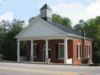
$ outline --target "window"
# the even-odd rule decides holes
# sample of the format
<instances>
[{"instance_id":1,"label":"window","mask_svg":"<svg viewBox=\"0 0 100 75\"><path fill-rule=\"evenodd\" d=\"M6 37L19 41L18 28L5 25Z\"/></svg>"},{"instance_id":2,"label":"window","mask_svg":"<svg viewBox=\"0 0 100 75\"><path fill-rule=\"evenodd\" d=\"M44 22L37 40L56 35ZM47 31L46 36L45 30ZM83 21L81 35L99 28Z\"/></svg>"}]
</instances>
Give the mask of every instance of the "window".
<instances>
[{"instance_id":1,"label":"window","mask_svg":"<svg viewBox=\"0 0 100 75\"><path fill-rule=\"evenodd\" d=\"M88 58L88 44L86 47L86 50L87 52L86 51L87 55L86 55Z\"/></svg>"},{"instance_id":2,"label":"window","mask_svg":"<svg viewBox=\"0 0 100 75\"><path fill-rule=\"evenodd\" d=\"M81 45L79 43L77 46L77 58L80 59L81 55Z\"/></svg>"},{"instance_id":3,"label":"window","mask_svg":"<svg viewBox=\"0 0 100 75\"><path fill-rule=\"evenodd\" d=\"M58 57L59 59L63 59L64 57L64 44L63 43L59 43L58 48Z\"/></svg>"},{"instance_id":4,"label":"window","mask_svg":"<svg viewBox=\"0 0 100 75\"><path fill-rule=\"evenodd\" d=\"M90 45L88 45L88 58L90 55Z\"/></svg>"},{"instance_id":5,"label":"window","mask_svg":"<svg viewBox=\"0 0 100 75\"><path fill-rule=\"evenodd\" d=\"M34 47L33 51L35 51L33 53L35 54L33 54L35 59L37 56L37 44L35 42Z\"/></svg>"},{"instance_id":6,"label":"window","mask_svg":"<svg viewBox=\"0 0 100 75\"><path fill-rule=\"evenodd\" d=\"M90 55L90 45L88 44L89 45L85 45L85 50L86 52L85 51L86 57L89 57Z\"/></svg>"},{"instance_id":7,"label":"window","mask_svg":"<svg viewBox=\"0 0 100 75\"><path fill-rule=\"evenodd\" d=\"M89 44L89 57L91 52L90 49L91 49Z\"/></svg>"},{"instance_id":8,"label":"window","mask_svg":"<svg viewBox=\"0 0 100 75\"><path fill-rule=\"evenodd\" d=\"M85 45L85 57L87 57L87 45Z\"/></svg>"},{"instance_id":9,"label":"window","mask_svg":"<svg viewBox=\"0 0 100 75\"><path fill-rule=\"evenodd\" d=\"M82 45L80 45L80 57L82 57Z\"/></svg>"}]
</instances>

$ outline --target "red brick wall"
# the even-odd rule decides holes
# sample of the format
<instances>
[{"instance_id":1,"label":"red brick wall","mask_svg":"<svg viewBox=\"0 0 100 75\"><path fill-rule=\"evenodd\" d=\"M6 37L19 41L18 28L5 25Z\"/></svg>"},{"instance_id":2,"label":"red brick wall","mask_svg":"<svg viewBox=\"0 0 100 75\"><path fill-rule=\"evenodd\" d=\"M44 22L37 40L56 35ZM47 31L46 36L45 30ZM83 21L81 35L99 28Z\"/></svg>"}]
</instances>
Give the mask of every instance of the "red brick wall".
<instances>
[{"instance_id":1,"label":"red brick wall","mask_svg":"<svg viewBox=\"0 0 100 75\"><path fill-rule=\"evenodd\" d=\"M69 59L73 57L73 40L68 40L68 57Z\"/></svg>"},{"instance_id":2,"label":"red brick wall","mask_svg":"<svg viewBox=\"0 0 100 75\"><path fill-rule=\"evenodd\" d=\"M77 48L76 48L78 43L80 43L82 46L82 40L80 39L76 39L72 40L68 40L68 58L72 58L73 60L73 64L81 64L82 62L82 50L81 53L81 57L79 60L77 57ZM51 62L58 63L62 63L65 61L62 59L58 59L58 43L64 43L64 40L49 40L49 48L52 50L49 51L50 53L49 52L50 56L49 54L51 61ZM43 48L45 44L45 41L43 40L37 40L33 42L37 43L38 47L38 53L37 58L33 59L36 61L41 62L46 60L43 60L43 58L45 55L46 54L43 55L43 51L44 53ZM89 52L91 52L90 55L90 64L92 61L92 42L90 41L85 41L85 45L90 44L91 51ZM30 42L28 42L28 51L27 52L28 58L30 58L29 54L30 56ZM86 53L84 50L84 55L86 55Z\"/></svg>"},{"instance_id":3,"label":"red brick wall","mask_svg":"<svg viewBox=\"0 0 100 75\"><path fill-rule=\"evenodd\" d=\"M41 62L43 61L43 45L45 44L44 40L38 40L40 41L35 40L34 43L37 43L38 48L36 49L38 50L37 53L38 51L37 58L34 58L34 61ZM28 41L27 44L27 59L30 60L30 54L31 44L30 43L32 42Z\"/></svg>"},{"instance_id":4,"label":"red brick wall","mask_svg":"<svg viewBox=\"0 0 100 75\"><path fill-rule=\"evenodd\" d=\"M64 61L64 59L58 59L58 43L64 43L64 40L50 40L49 43L51 49L51 53L50 57L51 55L50 59L51 57L51 62L59 63L63 63ZM73 41L72 40L68 40L68 58L72 58L73 57L73 53L72 55L73 52L73 48L72 50L73 46L72 48Z\"/></svg>"},{"instance_id":5,"label":"red brick wall","mask_svg":"<svg viewBox=\"0 0 100 75\"><path fill-rule=\"evenodd\" d=\"M63 63L64 62L63 59L58 59L58 43L64 43L64 41L62 40L49 40L48 44L49 42L49 48L51 49L50 53L49 57L50 55L51 62L59 63ZM43 48L45 44L45 41L43 40L35 40L34 43L37 43L38 47L38 57L34 59L34 61L41 62L45 61L45 57L44 59L45 53L43 56ZM29 60L30 58L30 40L28 43L28 51L27 54Z\"/></svg>"},{"instance_id":6,"label":"red brick wall","mask_svg":"<svg viewBox=\"0 0 100 75\"><path fill-rule=\"evenodd\" d=\"M40 62L44 61L43 58L43 49L45 42L44 40L38 40L40 41L36 40L33 42L37 44L37 51L38 49L37 53L38 51L37 58L34 59L34 61Z\"/></svg>"},{"instance_id":7,"label":"red brick wall","mask_svg":"<svg viewBox=\"0 0 100 75\"><path fill-rule=\"evenodd\" d=\"M93 41L85 40L85 46L88 46L89 44L90 48L90 55L89 60L90 58L89 63L92 63L92 42ZM85 58L87 53L86 49L85 47L84 56Z\"/></svg>"},{"instance_id":8,"label":"red brick wall","mask_svg":"<svg viewBox=\"0 0 100 75\"><path fill-rule=\"evenodd\" d=\"M81 64L82 62L82 46L81 49L81 58L79 60L77 57L77 48L76 47L78 46L75 46L79 43L83 46L82 40L80 39L77 39L73 40L73 64ZM85 40L85 45L88 45L89 43L90 47L90 57L88 58L90 58L89 62L92 63L92 41L89 41ZM87 52L85 48L84 53L84 57L85 57Z\"/></svg>"},{"instance_id":9,"label":"red brick wall","mask_svg":"<svg viewBox=\"0 0 100 75\"><path fill-rule=\"evenodd\" d=\"M51 57L51 62L59 63L63 63L64 62L63 59L58 59L58 43L64 43L64 40L49 40L49 44L51 49L51 53L50 57L51 55L50 59Z\"/></svg>"},{"instance_id":10,"label":"red brick wall","mask_svg":"<svg viewBox=\"0 0 100 75\"><path fill-rule=\"evenodd\" d=\"M81 64L82 58L82 50L81 53L81 58L79 60L77 57L77 45L79 42L82 46L82 40L78 39L74 39L76 40L73 40L73 64Z\"/></svg>"}]
</instances>

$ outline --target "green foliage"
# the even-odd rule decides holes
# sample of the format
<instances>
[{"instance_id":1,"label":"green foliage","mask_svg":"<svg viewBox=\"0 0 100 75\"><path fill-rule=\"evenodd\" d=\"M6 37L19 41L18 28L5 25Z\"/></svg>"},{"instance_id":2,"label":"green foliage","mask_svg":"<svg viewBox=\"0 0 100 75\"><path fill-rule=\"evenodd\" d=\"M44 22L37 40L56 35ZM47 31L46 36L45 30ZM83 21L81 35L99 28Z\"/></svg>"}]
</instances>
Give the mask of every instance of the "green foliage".
<instances>
[{"instance_id":1,"label":"green foliage","mask_svg":"<svg viewBox=\"0 0 100 75\"><path fill-rule=\"evenodd\" d=\"M84 64L88 64L89 62L89 58L87 57L83 59L82 62Z\"/></svg>"},{"instance_id":2,"label":"green foliage","mask_svg":"<svg viewBox=\"0 0 100 75\"><path fill-rule=\"evenodd\" d=\"M86 35L92 39L93 39L93 59L94 63L100 63L100 16L97 17L93 19L91 19L89 20L84 22L84 27L82 27L82 24L78 23L80 24L78 24L74 27L76 30L80 30L80 32L83 28L86 32Z\"/></svg>"},{"instance_id":3,"label":"green foliage","mask_svg":"<svg viewBox=\"0 0 100 75\"><path fill-rule=\"evenodd\" d=\"M22 29L22 27L24 23L24 21L14 20L13 19L12 23L10 23L7 21L3 22L5 21L3 21L0 23L2 27L0 33L0 52L3 54L4 58L2 59L11 60L15 60L16 58L16 50L17 52L16 48L17 49L16 45L17 47L16 43L16 39L15 38L16 34L20 32ZM8 25L8 23L9 23L9 24Z\"/></svg>"},{"instance_id":4,"label":"green foliage","mask_svg":"<svg viewBox=\"0 0 100 75\"><path fill-rule=\"evenodd\" d=\"M58 23L63 25L67 27L71 27L69 28L73 27L71 25L71 20L69 18L65 17L64 18L59 15L55 14L52 15L52 20L56 23ZM29 20L30 23L31 21L32 20L36 17L31 17Z\"/></svg>"},{"instance_id":5,"label":"green foliage","mask_svg":"<svg viewBox=\"0 0 100 75\"><path fill-rule=\"evenodd\" d=\"M71 22L69 18L65 17L64 18L59 15L53 14L52 16L52 20L57 23L61 24L67 27L71 27Z\"/></svg>"}]
</instances>

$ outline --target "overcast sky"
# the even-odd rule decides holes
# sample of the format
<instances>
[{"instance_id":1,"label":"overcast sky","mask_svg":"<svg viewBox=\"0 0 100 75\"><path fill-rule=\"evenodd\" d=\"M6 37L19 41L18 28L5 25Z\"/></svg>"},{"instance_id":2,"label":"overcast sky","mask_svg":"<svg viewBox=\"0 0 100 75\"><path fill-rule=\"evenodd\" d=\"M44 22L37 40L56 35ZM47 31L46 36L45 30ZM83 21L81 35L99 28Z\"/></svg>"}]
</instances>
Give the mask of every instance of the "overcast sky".
<instances>
[{"instance_id":1,"label":"overcast sky","mask_svg":"<svg viewBox=\"0 0 100 75\"><path fill-rule=\"evenodd\" d=\"M100 17L100 0L0 0L0 22L3 19L12 21L14 18L27 21L30 17L35 16L36 16L40 13L39 9L46 3L52 8L53 12L54 13L59 14L64 17L69 17L73 23L74 24L78 23L79 20L82 19L86 20L90 18L94 18L94 17L99 15Z\"/></svg>"}]
</instances>

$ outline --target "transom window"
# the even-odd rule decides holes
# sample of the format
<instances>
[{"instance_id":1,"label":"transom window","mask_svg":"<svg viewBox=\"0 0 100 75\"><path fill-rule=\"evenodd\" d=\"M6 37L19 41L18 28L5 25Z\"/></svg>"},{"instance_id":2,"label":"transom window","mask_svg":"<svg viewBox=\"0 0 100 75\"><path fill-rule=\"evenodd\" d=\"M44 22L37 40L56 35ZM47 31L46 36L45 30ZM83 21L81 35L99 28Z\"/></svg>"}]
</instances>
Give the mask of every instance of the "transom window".
<instances>
[{"instance_id":1,"label":"transom window","mask_svg":"<svg viewBox=\"0 0 100 75\"><path fill-rule=\"evenodd\" d=\"M58 58L60 59L64 59L64 43L59 43L58 46Z\"/></svg>"}]
</instances>

